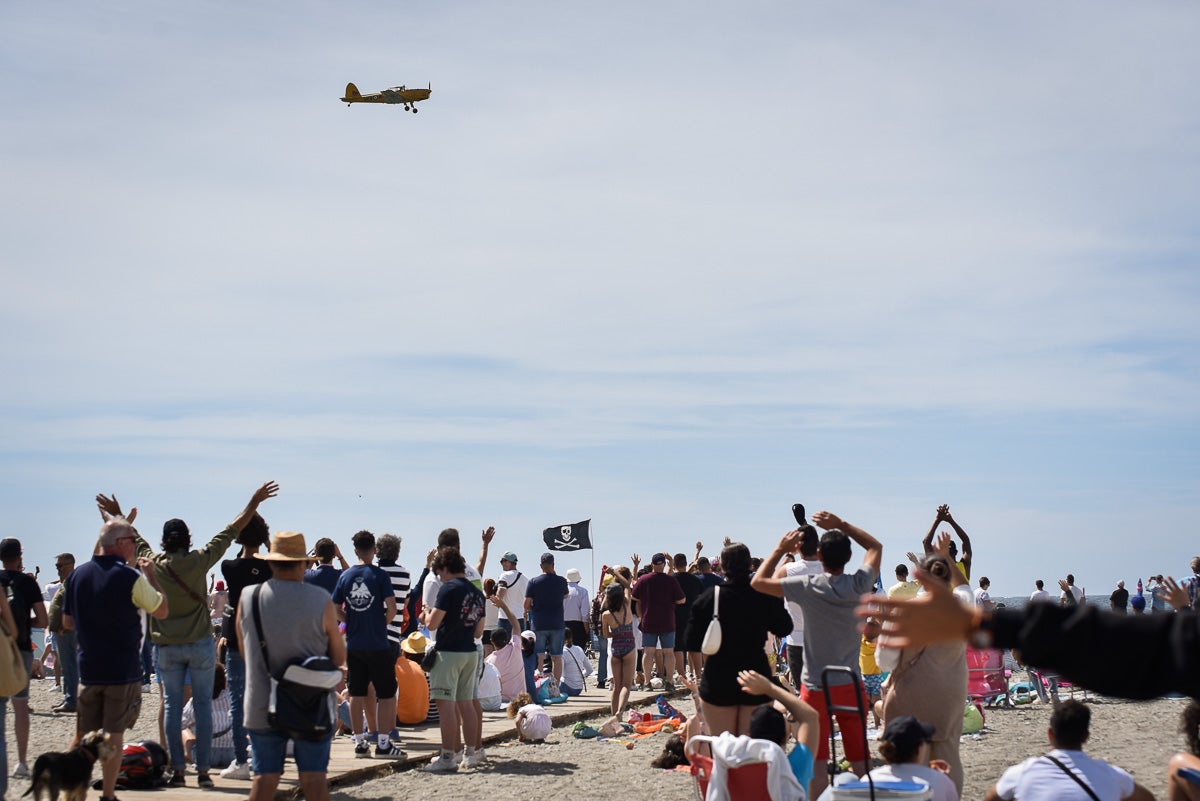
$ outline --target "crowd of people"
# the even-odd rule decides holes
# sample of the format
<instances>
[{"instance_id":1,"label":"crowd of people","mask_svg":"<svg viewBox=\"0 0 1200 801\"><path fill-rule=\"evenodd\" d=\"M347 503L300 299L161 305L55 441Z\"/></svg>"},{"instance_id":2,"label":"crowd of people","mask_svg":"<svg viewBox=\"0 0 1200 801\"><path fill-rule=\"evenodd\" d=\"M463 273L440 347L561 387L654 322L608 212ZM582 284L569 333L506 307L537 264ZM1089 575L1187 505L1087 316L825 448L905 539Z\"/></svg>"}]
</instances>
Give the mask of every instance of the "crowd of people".
<instances>
[{"instance_id":1,"label":"crowd of people","mask_svg":"<svg viewBox=\"0 0 1200 801\"><path fill-rule=\"evenodd\" d=\"M96 496L103 522L94 555L77 566L69 553L55 559L60 579L46 592L23 570L19 541L0 541L0 616L11 628L31 674L35 666L30 628L48 626L64 695L57 712L76 714L79 734L103 727L119 747L102 768L102 801L114 799L122 735L135 721L152 675L162 695L160 730L170 759L169 785L213 787L212 770L226 778L251 780L251 799L273 798L290 741L305 798L328 798L326 774L333 731L349 732L358 758L403 756L401 726L437 721L441 747L425 771L444 774L487 762L482 736L483 712L507 708L521 740L544 740L551 720L544 706L584 692L589 679L610 690L612 716L624 713L634 688L694 691L697 712L683 732L773 742L803 798L829 793L829 700L841 710L834 713L852 774L866 776L872 759L865 731L871 719L880 730L877 751L887 764L871 776L924 782L939 801L957 799L964 780L958 745L967 693L967 648L1007 648L1052 679L1058 674L1100 691L1125 695L1106 659L1072 655L1071 639L1110 630L1159 642L1163 663L1179 648L1194 658L1138 685L1145 698L1172 689L1200 696L1200 671L1192 671L1200 639L1194 615L1117 618L1133 603L1121 584L1110 600L1113 612L1096 610L1068 574L1057 605L1042 586L1023 610L1007 610L992 600L986 576L970 587L974 555L970 538L945 505L938 507L920 553L895 568L896 584L882 590L883 546L874 536L831 512L818 512L781 538L770 553L758 558L743 544L726 540L719 558L663 552L604 569L594 595L573 567L558 575L555 551L541 553L535 571L508 549L489 578L493 528L481 531L477 561L469 564L459 531L444 529L416 572L400 565L401 538L361 531L352 536L353 564L332 539L320 538L310 548L300 532L271 533L258 508L279 491L268 481L221 532L195 548L186 522L169 519L156 546L137 532L135 507L125 511L114 497ZM1088 710L1056 699L1046 763L1016 765L996 782L995 798L1071 797L1071 785L1037 796L1030 786L1083 782L1099 798L1146 798L1145 789L1083 754ZM342 669L334 728L309 738L281 730L268 709L273 683L291 663L321 657ZM1194 608L1200 576L1200 557L1185 582L1156 576L1151 596L1180 611ZM13 700L18 763L13 775L27 775L28 705L20 693ZM1182 754L1172 762L1171 786L1187 793L1186 776L1200 766L1200 753Z\"/></svg>"}]
</instances>

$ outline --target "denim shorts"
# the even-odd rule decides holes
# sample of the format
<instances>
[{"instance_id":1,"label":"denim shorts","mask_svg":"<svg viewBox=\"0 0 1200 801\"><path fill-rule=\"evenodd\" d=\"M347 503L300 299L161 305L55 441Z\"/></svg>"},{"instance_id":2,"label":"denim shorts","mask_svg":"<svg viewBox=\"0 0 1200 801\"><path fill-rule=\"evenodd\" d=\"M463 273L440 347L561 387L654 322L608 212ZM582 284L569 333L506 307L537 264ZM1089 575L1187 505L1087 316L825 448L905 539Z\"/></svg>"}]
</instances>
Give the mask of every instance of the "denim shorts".
<instances>
[{"instance_id":1,"label":"denim shorts","mask_svg":"<svg viewBox=\"0 0 1200 801\"><path fill-rule=\"evenodd\" d=\"M642 632L642 649L659 647L663 650L675 650L676 632L672 631L668 632L655 634Z\"/></svg>"},{"instance_id":2,"label":"denim shorts","mask_svg":"<svg viewBox=\"0 0 1200 801\"><path fill-rule=\"evenodd\" d=\"M281 774L283 770L287 742L292 739L281 733L270 730L262 731L250 730L249 734L252 748L251 759L251 767L254 775ZM300 773L312 772L327 773L332 735L319 743L298 739L293 740L293 756Z\"/></svg>"},{"instance_id":3,"label":"denim shorts","mask_svg":"<svg viewBox=\"0 0 1200 801\"><path fill-rule=\"evenodd\" d=\"M562 656L565 642L565 629L540 630L535 630L535 652L539 654L548 653L552 656Z\"/></svg>"}]
</instances>

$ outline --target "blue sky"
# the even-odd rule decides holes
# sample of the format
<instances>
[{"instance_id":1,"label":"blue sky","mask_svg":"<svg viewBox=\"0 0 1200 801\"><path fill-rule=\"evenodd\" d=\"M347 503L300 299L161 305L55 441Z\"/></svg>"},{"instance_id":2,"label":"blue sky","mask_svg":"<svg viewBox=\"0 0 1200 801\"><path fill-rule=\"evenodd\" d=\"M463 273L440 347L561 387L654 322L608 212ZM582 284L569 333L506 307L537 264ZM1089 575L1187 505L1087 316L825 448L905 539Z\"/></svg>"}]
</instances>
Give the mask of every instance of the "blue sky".
<instances>
[{"instance_id":1,"label":"blue sky","mask_svg":"<svg viewBox=\"0 0 1200 801\"><path fill-rule=\"evenodd\" d=\"M792 502L831 510L881 536L889 567L916 545L943 501L975 538L977 567L1003 596L1071 571L1093 592L1155 572L1182 574L1196 547L1197 483L1200 116L1194 95L1200 10L1188 3L1059 3L1037 8L988 4L618 3L599 8L546 3L448 4L203 3L183 9L119 1L98 9L17 3L1 7L0 239L6 292L0 294L0 498L8 510L3 533L26 540L27 563L48 569L57 550L87 551L99 521L89 501L100 490L140 506L148 533L173 515L214 533L264 479L284 487L263 511L271 525L342 541L361 527L403 535L402 562L418 564L440 528L498 526L497 550L515 549L532 568L543 526L594 519L598 565L703 541L711 554L728 535L763 553L788 528ZM366 91L396 84L434 85L420 113L337 103L348 80Z\"/></svg>"}]
</instances>

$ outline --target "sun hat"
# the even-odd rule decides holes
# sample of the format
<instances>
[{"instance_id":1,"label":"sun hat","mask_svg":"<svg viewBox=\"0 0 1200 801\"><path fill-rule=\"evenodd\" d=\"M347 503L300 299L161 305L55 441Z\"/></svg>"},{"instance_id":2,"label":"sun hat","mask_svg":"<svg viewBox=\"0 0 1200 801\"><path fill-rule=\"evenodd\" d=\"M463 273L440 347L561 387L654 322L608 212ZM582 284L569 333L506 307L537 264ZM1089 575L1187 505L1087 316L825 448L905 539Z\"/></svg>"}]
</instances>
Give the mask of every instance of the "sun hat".
<instances>
[{"instance_id":1,"label":"sun hat","mask_svg":"<svg viewBox=\"0 0 1200 801\"><path fill-rule=\"evenodd\" d=\"M427 647L427 640L425 636L418 631L414 631L407 636L401 643L401 650L406 653L417 655L421 655L425 654Z\"/></svg>"},{"instance_id":2,"label":"sun hat","mask_svg":"<svg viewBox=\"0 0 1200 801\"><path fill-rule=\"evenodd\" d=\"M581 582L582 578L580 571L575 568L571 568L566 571L566 578L569 583L577 583Z\"/></svg>"},{"instance_id":3,"label":"sun hat","mask_svg":"<svg viewBox=\"0 0 1200 801\"><path fill-rule=\"evenodd\" d=\"M282 562L312 562L312 557L308 555L303 534L298 532L282 531L275 534L271 541L269 553L263 555L256 553L255 557L264 560Z\"/></svg>"}]
</instances>

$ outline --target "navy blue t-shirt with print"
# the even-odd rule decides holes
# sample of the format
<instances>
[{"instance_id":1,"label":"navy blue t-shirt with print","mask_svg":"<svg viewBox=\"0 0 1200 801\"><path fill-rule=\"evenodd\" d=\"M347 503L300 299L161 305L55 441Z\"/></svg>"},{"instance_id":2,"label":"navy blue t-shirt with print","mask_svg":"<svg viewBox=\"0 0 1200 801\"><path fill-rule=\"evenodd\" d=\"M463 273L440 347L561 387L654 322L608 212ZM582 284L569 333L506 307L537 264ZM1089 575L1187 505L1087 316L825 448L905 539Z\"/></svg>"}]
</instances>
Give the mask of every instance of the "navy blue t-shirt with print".
<instances>
[{"instance_id":1,"label":"navy blue t-shirt with print","mask_svg":"<svg viewBox=\"0 0 1200 801\"><path fill-rule=\"evenodd\" d=\"M386 620L385 599L392 597L391 579L386 572L376 566L359 564L345 570L339 578L332 595L334 606L343 606L346 623L347 648L355 651L381 650L389 647Z\"/></svg>"},{"instance_id":2,"label":"navy blue t-shirt with print","mask_svg":"<svg viewBox=\"0 0 1200 801\"><path fill-rule=\"evenodd\" d=\"M568 589L568 584L565 578L554 574L543 573L529 581L526 591L526 597L532 600L531 613L531 628L536 631L560 630L564 629L564 618L563 601Z\"/></svg>"},{"instance_id":3,"label":"navy blue t-shirt with print","mask_svg":"<svg viewBox=\"0 0 1200 801\"><path fill-rule=\"evenodd\" d=\"M454 652L475 652L474 633L476 625L486 614L484 594L464 577L458 577L445 584L439 589L434 609L442 610L445 614L437 630L435 639L439 650Z\"/></svg>"}]
</instances>

